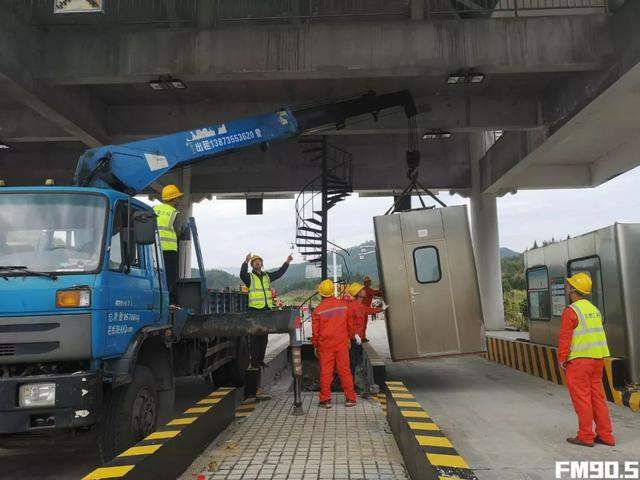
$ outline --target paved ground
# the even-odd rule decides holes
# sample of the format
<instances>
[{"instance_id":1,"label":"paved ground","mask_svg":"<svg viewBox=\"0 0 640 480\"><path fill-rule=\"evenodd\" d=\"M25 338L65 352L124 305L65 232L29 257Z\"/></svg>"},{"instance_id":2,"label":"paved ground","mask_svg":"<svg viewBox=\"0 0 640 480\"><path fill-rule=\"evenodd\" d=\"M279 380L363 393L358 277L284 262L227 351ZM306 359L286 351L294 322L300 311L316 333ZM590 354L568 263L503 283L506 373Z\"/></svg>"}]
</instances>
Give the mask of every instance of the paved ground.
<instances>
[{"instance_id":1,"label":"paved ground","mask_svg":"<svg viewBox=\"0 0 640 480\"><path fill-rule=\"evenodd\" d=\"M290 392L273 392L273 399L267 402L262 402L252 414L229 427L182 476L182 480L192 480L202 474L205 480L274 479L346 479L407 479L400 453L390 432L380 405L372 401L361 400L355 408L345 408L343 395L334 395L334 404L331 410L320 409L317 405L317 394L308 393L304 395L304 416L291 416L292 400Z\"/></svg>"},{"instance_id":2,"label":"paved ground","mask_svg":"<svg viewBox=\"0 0 640 480\"><path fill-rule=\"evenodd\" d=\"M619 461L640 460L640 415L628 409L609 404L619 446L611 448L598 445L593 448L576 447L566 443L565 438L576 433L577 424L566 388L483 359L474 355L440 359L387 363L387 379L402 380L438 424L482 480L547 480L555 478L555 460L608 460ZM377 349L388 358L384 325L376 323L368 334Z\"/></svg>"}]
</instances>

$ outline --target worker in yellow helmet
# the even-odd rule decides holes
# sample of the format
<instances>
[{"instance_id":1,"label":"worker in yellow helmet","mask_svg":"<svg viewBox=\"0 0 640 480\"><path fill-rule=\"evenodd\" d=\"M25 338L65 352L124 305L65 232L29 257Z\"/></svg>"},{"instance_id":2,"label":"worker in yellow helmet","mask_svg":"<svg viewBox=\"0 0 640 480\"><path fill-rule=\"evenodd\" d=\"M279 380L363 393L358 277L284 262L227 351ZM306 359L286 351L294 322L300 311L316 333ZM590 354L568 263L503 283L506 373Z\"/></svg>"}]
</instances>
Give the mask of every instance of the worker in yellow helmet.
<instances>
[{"instance_id":1,"label":"worker in yellow helmet","mask_svg":"<svg viewBox=\"0 0 640 480\"><path fill-rule=\"evenodd\" d=\"M273 297L271 287L271 283L284 275L293 258L290 254L278 270L270 272L263 272L263 259L258 255L252 255L250 252L246 257L241 267L240 274L241 279L248 289L248 306L249 310L271 310L273 307ZM264 362L265 355L268 342L268 334L261 335L252 335L250 338L250 356L251 364L254 368L263 367L269 367ZM250 265L251 271L248 270Z\"/></svg>"},{"instance_id":2,"label":"worker in yellow helmet","mask_svg":"<svg viewBox=\"0 0 640 480\"><path fill-rule=\"evenodd\" d=\"M570 443L593 448L594 442L610 446L615 446L615 439L612 433L612 426L602 383L604 363L603 359L610 356L601 311L588 299L592 291L592 278L587 272L579 272L567 278L566 291L571 303L562 313L558 347L558 361L566 373L566 382L578 420L578 434L566 440ZM594 422L596 427L594 436L593 427Z\"/></svg>"},{"instance_id":3,"label":"worker in yellow helmet","mask_svg":"<svg viewBox=\"0 0 640 480\"><path fill-rule=\"evenodd\" d=\"M322 300L312 313L312 343L319 358L320 374L320 392L319 405L323 408L331 408L331 384L336 370L345 395L345 406L350 407L356 406L356 394L354 389L353 378L350 371L350 360L349 356L350 340L353 336L353 325L350 320L348 302L334 297L334 282L326 278L318 285L318 292L321 296Z\"/></svg>"},{"instance_id":4,"label":"worker in yellow helmet","mask_svg":"<svg viewBox=\"0 0 640 480\"><path fill-rule=\"evenodd\" d=\"M176 227L180 223L176 221L180 213L176 208L178 201L183 195L176 185L170 184L162 188L162 204L154 206L154 211L157 216L157 222L162 252L164 260L165 270L171 303L176 304L175 293L175 284L177 283L179 258L178 253L178 235L176 231Z\"/></svg>"}]
</instances>

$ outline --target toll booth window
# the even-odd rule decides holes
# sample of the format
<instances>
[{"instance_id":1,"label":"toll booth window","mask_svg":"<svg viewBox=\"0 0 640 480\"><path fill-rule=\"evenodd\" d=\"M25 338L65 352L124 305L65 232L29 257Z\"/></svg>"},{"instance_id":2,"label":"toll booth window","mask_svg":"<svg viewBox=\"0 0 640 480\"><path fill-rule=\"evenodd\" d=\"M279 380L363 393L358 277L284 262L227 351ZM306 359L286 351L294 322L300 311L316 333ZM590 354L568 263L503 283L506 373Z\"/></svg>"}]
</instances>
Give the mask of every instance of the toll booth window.
<instances>
[{"instance_id":1,"label":"toll booth window","mask_svg":"<svg viewBox=\"0 0 640 480\"><path fill-rule=\"evenodd\" d=\"M439 282L442 277L438 251L435 247L430 246L417 248L413 252L415 272L417 281L422 284Z\"/></svg>"},{"instance_id":2,"label":"toll booth window","mask_svg":"<svg viewBox=\"0 0 640 480\"><path fill-rule=\"evenodd\" d=\"M527 270L527 282L529 313L530 320L550 320L551 315L548 275L547 267L541 267Z\"/></svg>"},{"instance_id":3,"label":"toll booth window","mask_svg":"<svg viewBox=\"0 0 640 480\"><path fill-rule=\"evenodd\" d=\"M600 258L596 256L570 261L568 265L569 276L579 272L586 272L590 274L593 283L592 294L589 299L593 304L597 306L604 316L604 303L602 283L601 272L601 265Z\"/></svg>"}]
</instances>

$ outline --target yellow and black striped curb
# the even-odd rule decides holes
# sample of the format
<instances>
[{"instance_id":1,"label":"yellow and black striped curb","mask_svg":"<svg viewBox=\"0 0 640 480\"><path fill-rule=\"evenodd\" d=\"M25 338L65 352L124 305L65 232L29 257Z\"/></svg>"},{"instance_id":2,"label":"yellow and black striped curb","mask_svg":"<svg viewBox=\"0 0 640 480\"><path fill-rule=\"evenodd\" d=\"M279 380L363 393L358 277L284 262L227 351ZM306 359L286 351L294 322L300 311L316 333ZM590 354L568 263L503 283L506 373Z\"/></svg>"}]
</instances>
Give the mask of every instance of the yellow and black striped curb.
<instances>
[{"instance_id":1,"label":"yellow and black striped curb","mask_svg":"<svg viewBox=\"0 0 640 480\"><path fill-rule=\"evenodd\" d=\"M234 388L220 388L200 400L193 406L185 410L183 414L169 421L135 445L123 452L105 466L95 469L81 480L93 480L123 478L129 480L174 480L182 474L200 452L233 421L236 404L242 391Z\"/></svg>"},{"instance_id":2,"label":"yellow and black striped curb","mask_svg":"<svg viewBox=\"0 0 640 480\"><path fill-rule=\"evenodd\" d=\"M248 417L256 408L258 404L256 398L251 398L244 400L241 404L237 406L235 413L235 418L240 419Z\"/></svg>"},{"instance_id":3,"label":"yellow and black striped curb","mask_svg":"<svg viewBox=\"0 0 640 480\"><path fill-rule=\"evenodd\" d=\"M564 371L559 365L557 353L557 348L528 342L487 336L487 352L482 355L484 358L544 379L560 385L567 385ZM640 392L627 389L619 390L615 385L615 367L621 360L617 358L605 358L605 370L603 374L603 384L606 396L608 400L620 406L625 406L636 412L640 412Z\"/></svg>"},{"instance_id":4,"label":"yellow and black striped curb","mask_svg":"<svg viewBox=\"0 0 640 480\"><path fill-rule=\"evenodd\" d=\"M412 480L477 480L476 475L465 460L457 451L450 441L416 399L402 381L387 381L386 385L387 391L387 417Z\"/></svg>"}]
</instances>

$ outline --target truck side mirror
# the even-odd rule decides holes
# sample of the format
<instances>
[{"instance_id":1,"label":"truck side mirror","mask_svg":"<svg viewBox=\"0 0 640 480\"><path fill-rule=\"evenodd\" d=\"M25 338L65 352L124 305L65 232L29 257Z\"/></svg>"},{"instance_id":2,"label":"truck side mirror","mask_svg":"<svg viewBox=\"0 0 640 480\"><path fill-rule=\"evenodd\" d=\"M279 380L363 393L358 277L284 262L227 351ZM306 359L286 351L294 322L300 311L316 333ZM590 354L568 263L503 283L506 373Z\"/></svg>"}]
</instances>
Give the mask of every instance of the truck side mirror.
<instances>
[{"instance_id":1,"label":"truck side mirror","mask_svg":"<svg viewBox=\"0 0 640 480\"><path fill-rule=\"evenodd\" d=\"M142 245L150 245L155 243L156 237L156 215L149 212L138 211L133 214L132 224L133 230L133 239L135 244Z\"/></svg>"}]
</instances>

